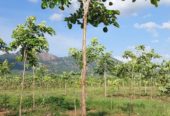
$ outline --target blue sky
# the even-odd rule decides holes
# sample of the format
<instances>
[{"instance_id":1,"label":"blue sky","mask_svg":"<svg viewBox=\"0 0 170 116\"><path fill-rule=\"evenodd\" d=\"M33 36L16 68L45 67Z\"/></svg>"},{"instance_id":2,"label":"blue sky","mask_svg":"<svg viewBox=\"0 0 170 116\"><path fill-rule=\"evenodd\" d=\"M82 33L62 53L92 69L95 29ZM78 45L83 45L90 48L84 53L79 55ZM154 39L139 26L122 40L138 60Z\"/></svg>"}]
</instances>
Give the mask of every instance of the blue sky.
<instances>
[{"instance_id":1,"label":"blue sky","mask_svg":"<svg viewBox=\"0 0 170 116\"><path fill-rule=\"evenodd\" d=\"M113 7L109 8L107 2L105 5L110 9L119 9L122 15L118 16L118 21L120 25L120 28L116 28L112 26L109 27L108 33L103 33L101 24L97 29L89 25L88 28L88 43L92 37L98 38L101 43L105 45L108 51L113 51L113 56L121 60L121 56L124 50L131 49L133 50L135 46L142 44L146 45L149 48L154 48L156 52L160 53L165 59L170 59L170 12L169 14L170 8L170 0L161 0L159 7L157 9L153 6L149 5L149 1L139 0L135 3L131 3L131 0L126 0L125 2L121 2L121 0L109 0L114 2ZM68 29L66 24L63 20L64 16L67 16L70 12L74 12L74 11L78 6L76 0L73 0L73 4L71 8L72 9L68 9L64 12L57 9L52 9L42 10L40 6L41 4L41 0L4 0L0 2L0 37L4 39L9 44L12 40L11 35L14 28L19 24L24 23L27 17L32 16L37 16L37 22L46 21L47 24L55 29L57 34L53 37L48 37L50 48L49 52L58 56L68 56L68 49L72 47L81 48L82 30L76 25L74 25L72 30Z\"/></svg>"}]
</instances>

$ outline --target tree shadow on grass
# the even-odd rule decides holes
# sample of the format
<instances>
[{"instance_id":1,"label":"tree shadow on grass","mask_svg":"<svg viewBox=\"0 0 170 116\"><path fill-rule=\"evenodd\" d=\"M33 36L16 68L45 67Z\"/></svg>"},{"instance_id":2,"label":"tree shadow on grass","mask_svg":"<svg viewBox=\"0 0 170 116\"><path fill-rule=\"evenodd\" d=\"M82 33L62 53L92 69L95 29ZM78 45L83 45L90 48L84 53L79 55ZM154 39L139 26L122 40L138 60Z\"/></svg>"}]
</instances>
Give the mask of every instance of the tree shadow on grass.
<instances>
[{"instance_id":1,"label":"tree shadow on grass","mask_svg":"<svg viewBox=\"0 0 170 116\"><path fill-rule=\"evenodd\" d=\"M104 111L99 111L101 112L92 112L88 113L88 115L86 116L106 116L108 113Z\"/></svg>"}]
</instances>

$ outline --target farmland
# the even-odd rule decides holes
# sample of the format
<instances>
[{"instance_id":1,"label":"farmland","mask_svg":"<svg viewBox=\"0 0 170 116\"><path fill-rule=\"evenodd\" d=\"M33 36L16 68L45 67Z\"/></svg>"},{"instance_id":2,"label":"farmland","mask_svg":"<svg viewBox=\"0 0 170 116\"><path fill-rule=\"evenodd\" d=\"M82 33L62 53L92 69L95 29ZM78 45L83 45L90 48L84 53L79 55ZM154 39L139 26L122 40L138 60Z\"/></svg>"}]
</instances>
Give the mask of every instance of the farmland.
<instances>
[{"instance_id":1,"label":"farmland","mask_svg":"<svg viewBox=\"0 0 170 116\"><path fill-rule=\"evenodd\" d=\"M170 27L169 15L164 15L165 11L169 11L170 2L167 0L147 0L143 1L135 0L128 1L124 0L117 1L113 0L27 0L18 2L5 0L0 3L0 25L2 25L0 29L0 116L170 116L170 58L169 51L170 37L169 33ZM113 30L111 27L115 27Z\"/></svg>"},{"instance_id":2,"label":"farmland","mask_svg":"<svg viewBox=\"0 0 170 116\"><path fill-rule=\"evenodd\" d=\"M144 113L147 116L166 116L170 115L170 97L165 94L161 94L155 82L151 87L151 82L147 83L147 87L145 92L145 86L144 81L141 82L136 80L132 88L131 88L129 84L132 80L126 79L121 79L114 77L108 77L107 86L108 84L107 93L107 97L104 96L104 81L102 77L97 77L89 76L87 80L88 85L87 86L87 106L88 116L143 116ZM62 76L54 77L46 76L42 79L37 78L35 85L35 104L36 108L33 110L32 103L33 105L32 94L32 84L31 75L26 78L25 82L25 86L23 96L23 115L28 116L32 115L33 116L52 115L60 116L75 116L75 115L79 116L81 112L80 109L80 75L75 76L71 76L69 80L65 81ZM1 91L0 98L1 110L1 114L3 113L9 115L17 115L18 111L19 100L20 90L20 83L21 81L19 77L15 76L7 75L8 81L1 77L1 88L0 86Z\"/></svg>"}]
</instances>

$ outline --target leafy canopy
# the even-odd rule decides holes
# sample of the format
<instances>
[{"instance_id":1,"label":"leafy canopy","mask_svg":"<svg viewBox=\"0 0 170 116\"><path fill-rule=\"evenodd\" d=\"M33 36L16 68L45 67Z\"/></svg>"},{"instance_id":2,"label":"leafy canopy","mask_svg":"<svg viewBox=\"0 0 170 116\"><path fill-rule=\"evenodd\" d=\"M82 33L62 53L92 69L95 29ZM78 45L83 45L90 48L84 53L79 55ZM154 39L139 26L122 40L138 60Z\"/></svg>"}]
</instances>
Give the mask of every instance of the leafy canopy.
<instances>
[{"instance_id":1,"label":"leafy canopy","mask_svg":"<svg viewBox=\"0 0 170 116\"><path fill-rule=\"evenodd\" d=\"M6 52L10 49L7 47L7 45L0 37L0 51L5 52Z\"/></svg>"},{"instance_id":2,"label":"leafy canopy","mask_svg":"<svg viewBox=\"0 0 170 116\"><path fill-rule=\"evenodd\" d=\"M112 24L117 27L119 27L119 25L116 20L117 19L116 15L119 15L119 11L117 10L107 10L103 3L104 2L100 2L97 0L91 0L89 7L89 12L87 18L87 23L92 25L92 26L96 27L100 24L102 23L106 26L103 29L104 32L106 32L108 31L107 26L111 25ZM80 6L78 10L75 11L77 12L70 14L70 16L69 17L65 17L65 22L66 20L69 29L71 29L73 24L77 24L81 26L82 29L83 27L83 20L82 20L84 15L84 11L83 7L84 5L82 0L78 0L78 1L80 4ZM64 8L66 7L70 7L71 3L71 0L42 0L42 8L45 9L49 7L50 8L54 8L56 6L62 10L66 9Z\"/></svg>"},{"instance_id":3,"label":"leafy canopy","mask_svg":"<svg viewBox=\"0 0 170 116\"><path fill-rule=\"evenodd\" d=\"M108 1L106 0L90 0L90 2L87 19L87 23L90 24L95 27L98 27L99 24L104 24L103 32L107 32L108 30L107 26L112 25L116 26L114 27L119 27L119 25L116 20L118 15L120 14L119 10L109 10L104 6L104 2ZM77 9L75 13L71 13L69 17L65 17L65 22L66 20L69 29L71 29L73 24L77 24L82 26L80 27L83 28L83 24L84 8L85 3L86 5L87 0L77 0L78 3L79 1L80 6L78 10ZM67 7L69 8L72 0L42 0L42 4L41 5L42 9L50 8L52 9L56 7L57 7L62 10L63 10ZM160 0L150 0L152 5L158 6L158 1ZM114 5L114 3L110 2L109 3L110 6ZM137 0L132 0L132 2L135 2ZM121 0L124 1L126 0Z\"/></svg>"},{"instance_id":4,"label":"leafy canopy","mask_svg":"<svg viewBox=\"0 0 170 116\"><path fill-rule=\"evenodd\" d=\"M100 55L104 49L105 49L103 45L100 44L96 38L93 38L91 41L90 45L87 46L87 64L89 64L95 61ZM82 55L82 50L79 50L75 48L70 48L69 51L70 56L72 56L75 60L80 69L82 69L82 57L83 53Z\"/></svg>"},{"instance_id":5,"label":"leafy canopy","mask_svg":"<svg viewBox=\"0 0 170 116\"><path fill-rule=\"evenodd\" d=\"M114 68L116 64L116 63L112 57L112 54L109 52L103 52L99 58L98 59L96 69L95 68L96 73L100 74L101 75L102 75L106 72L112 72L112 71Z\"/></svg>"},{"instance_id":6,"label":"leafy canopy","mask_svg":"<svg viewBox=\"0 0 170 116\"><path fill-rule=\"evenodd\" d=\"M6 59L4 62L0 63L0 75L3 75L11 73L10 72L10 65L8 61Z\"/></svg>"},{"instance_id":7,"label":"leafy canopy","mask_svg":"<svg viewBox=\"0 0 170 116\"><path fill-rule=\"evenodd\" d=\"M29 64L36 65L37 61L36 57L36 53L39 53L44 51L48 51L48 43L45 37L45 34L54 35L55 33L55 32L51 27L45 26L47 25L43 22L39 23L41 24L36 24L36 17L32 16L30 16L26 21L24 24L18 25L16 29L13 31L12 38L14 38L14 41L10 44L11 48L13 48L15 50L19 48L22 58L21 56L20 60L23 60L24 56L24 51L26 51L27 57L28 62L29 60Z\"/></svg>"},{"instance_id":8,"label":"leafy canopy","mask_svg":"<svg viewBox=\"0 0 170 116\"><path fill-rule=\"evenodd\" d=\"M130 72L135 73L133 72L144 74L142 75L146 78L149 78L157 73L154 71L160 66L153 61L161 57L159 54L155 53L155 51L153 49L149 50L148 51L144 45L140 45L136 47L134 52L130 51L125 51L123 57L130 60L126 64L128 68L127 71Z\"/></svg>"}]
</instances>

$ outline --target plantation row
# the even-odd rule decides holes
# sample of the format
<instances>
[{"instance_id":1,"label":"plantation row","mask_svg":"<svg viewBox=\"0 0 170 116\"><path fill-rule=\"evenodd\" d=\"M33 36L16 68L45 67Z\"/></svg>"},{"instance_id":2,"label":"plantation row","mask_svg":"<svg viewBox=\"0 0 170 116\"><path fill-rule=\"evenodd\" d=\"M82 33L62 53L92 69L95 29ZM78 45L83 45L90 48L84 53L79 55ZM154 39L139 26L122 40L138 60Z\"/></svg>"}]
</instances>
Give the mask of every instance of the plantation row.
<instances>
[{"instance_id":1,"label":"plantation row","mask_svg":"<svg viewBox=\"0 0 170 116\"><path fill-rule=\"evenodd\" d=\"M106 51L104 46L98 42L98 40L94 38L91 43L87 48L87 52L88 56L87 59L89 70L90 70L89 75L94 75L87 78L87 85L89 86L100 87L104 85L105 92L108 86L112 86L116 85L125 86L127 85L131 87L136 86L140 87L143 86L146 88L149 86L156 87L160 94L165 94L170 95L170 61L163 60L162 62L156 62L156 60L161 60L161 56L155 53L153 49L147 51L144 45L137 46L134 51L125 51L123 57L129 61L124 63L116 60L112 58L112 53ZM66 86L71 87L75 86L79 87L81 84L80 76L79 72L63 72L63 74L53 74L49 72L46 66L42 64L38 64L38 59L33 60L34 59L28 59L28 64L27 68L32 67L33 74L29 72L23 87L26 88L30 88L35 85L35 86L44 88L53 87L61 87ZM2 89L7 88L5 89L11 88L15 89L16 88L20 88L20 83L22 82L21 75L10 75L10 65L6 59L4 62L0 63L1 67L0 68L0 75L1 73L0 79L1 87ZM70 48L69 53L75 60L76 63L81 70L82 64L81 60L82 56L82 51L74 48ZM37 60L37 64L36 67L31 65L30 63L32 60L35 61ZM106 92L105 94L106 97Z\"/></svg>"}]
</instances>

